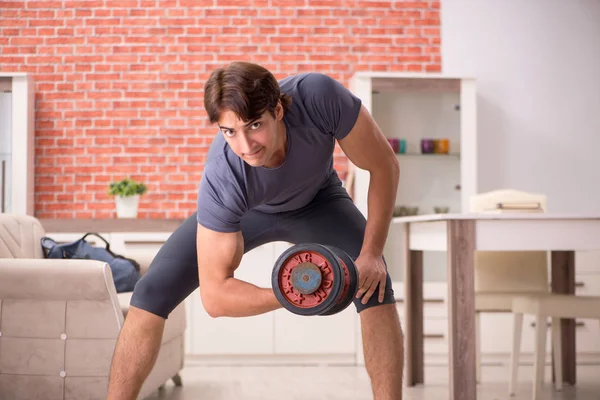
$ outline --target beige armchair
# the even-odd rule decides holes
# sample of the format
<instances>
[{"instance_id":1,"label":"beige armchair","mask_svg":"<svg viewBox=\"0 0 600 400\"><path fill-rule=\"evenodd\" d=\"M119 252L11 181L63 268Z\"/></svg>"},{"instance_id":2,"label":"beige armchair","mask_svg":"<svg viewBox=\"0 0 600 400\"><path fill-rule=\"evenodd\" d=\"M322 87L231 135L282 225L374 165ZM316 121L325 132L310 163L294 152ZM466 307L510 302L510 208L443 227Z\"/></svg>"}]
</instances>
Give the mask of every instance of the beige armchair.
<instances>
[{"instance_id":1,"label":"beige armchair","mask_svg":"<svg viewBox=\"0 0 600 400\"><path fill-rule=\"evenodd\" d=\"M106 399L109 371L115 344L127 313L131 293L117 294L108 264L98 261L44 259L40 243L44 231L38 220L32 217L0 214L0 397L4 400L20 399L35 400ZM177 386L182 383L178 374L184 363L184 335L186 324L184 304L183 303L170 314L166 324L157 361L141 390L139 399L162 387L171 377Z\"/></svg>"}]
</instances>

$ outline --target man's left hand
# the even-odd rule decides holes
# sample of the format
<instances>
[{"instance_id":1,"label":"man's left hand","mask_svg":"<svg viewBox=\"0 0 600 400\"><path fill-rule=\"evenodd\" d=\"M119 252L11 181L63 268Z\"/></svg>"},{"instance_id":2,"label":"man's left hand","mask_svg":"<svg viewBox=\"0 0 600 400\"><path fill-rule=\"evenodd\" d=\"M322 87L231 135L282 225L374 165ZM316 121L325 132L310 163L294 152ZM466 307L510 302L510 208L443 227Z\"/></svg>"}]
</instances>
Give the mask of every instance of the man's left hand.
<instances>
[{"instance_id":1,"label":"man's left hand","mask_svg":"<svg viewBox=\"0 0 600 400\"><path fill-rule=\"evenodd\" d=\"M379 302L383 302L384 298L387 274L386 267L382 257L368 254L362 254L354 261L358 271L358 290L355 298L359 298L364 295L362 299L362 304L366 304L379 285Z\"/></svg>"}]
</instances>

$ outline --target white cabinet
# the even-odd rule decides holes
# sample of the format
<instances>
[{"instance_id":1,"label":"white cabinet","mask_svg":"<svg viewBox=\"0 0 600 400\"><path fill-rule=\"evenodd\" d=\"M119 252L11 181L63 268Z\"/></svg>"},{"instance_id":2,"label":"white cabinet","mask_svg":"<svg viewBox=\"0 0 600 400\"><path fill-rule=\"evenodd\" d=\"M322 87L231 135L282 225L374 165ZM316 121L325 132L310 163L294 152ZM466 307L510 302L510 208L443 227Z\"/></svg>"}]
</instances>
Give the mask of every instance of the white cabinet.
<instances>
[{"instance_id":1,"label":"white cabinet","mask_svg":"<svg viewBox=\"0 0 600 400\"><path fill-rule=\"evenodd\" d=\"M0 72L0 212L33 215L34 195L34 98L33 83L29 75L22 73L12 73Z\"/></svg>"},{"instance_id":2,"label":"white cabinet","mask_svg":"<svg viewBox=\"0 0 600 400\"><path fill-rule=\"evenodd\" d=\"M351 364L364 364L359 315L353 305L335 316L321 317L310 317L298 316L283 309L270 313L246 318L212 318L204 310L198 289L186 299L187 325L185 349L188 354L199 356L198 361L237 363L274 360L288 362L331 362ZM447 355L447 285L441 282L425 282L424 287L424 349L426 362L445 362ZM115 252L134 258L147 266L172 232L100 232ZM236 273L236 277L262 287L271 287L271 272L276 259L291 244L280 242L263 245L247 253ZM488 314L483 316L483 329L482 348L485 362L487 356L501 355L505 357L509 354L512 334L512 318L510 314ZM577 274L577 293L600 295L600 273L589 265L600 259L600 252L594 255L584 254L576 260L582 272ZM600 355L600 322L591 320L578 320L577 335L577 352L582 353ZM533 349L533 335L532 318L524 321L523 352L531 353ZM80 238L85 232L59 233L46 232L48 236L60 243L70 242ZM394 281L399 316L404 321L403 282ZM89 237L94 245L103 246L102 242L93 236Z\"/></svg>"},{"instance_id":3,"label":"white cabinet","mask_svg":"<svg viewBox=\"0 0 600 400\"><path fill-rule=\"evenodd\" d=\"M362 101L387 139L403 140L406 146L397 145L396 154L400 164L400 177L396 200L396 207L417 207L417 214L433 214L436 207L447 207L449 212L462 212L468 209L469 197L477 192L477 175L476 86L475 79L434 74L391 73L381 72L359 72L351 79L351 89ZM404 253L398 244L404 241L402 226L392 225L384 251L392 281L404 281ZM446 278L445 253L425 252L424 257L424 281L444 282ZM354 175L354 197L356 206L368 217L368 195L370 176L367 171L351 165ZM441 143L433 153L423 151L422 140ZM448 144L447 148L443 145L446 139Z\"/></svg>"},{"instance_id":4,"label":"white cabinet","mask_svg":"<svg viewBox=\"0 0 600 400\"><path fill-rule=\"evenodd\" d=\"M193 311L189 322L191 337L191 341L188 353L199 355L210 355L214 356L225 355L269 355L273 353L274 328L274 314L269 313L251 317L233 318L226 317L212 318L206 313L201 303L199 290L192 294Z\"/></svg>"},{"instance_id":5,"label":"white cabinet","mask_svg":"<svg viewBox=\"0 0 600 400\"><path fill-rule=\"evenodd\" d=\"M359 72L352 77L350 89L359 97L387 139L404 141L404 145L399 143L395 149L400 166L400 177L396 200L396 207L418 207L417 214L433 214L436 207L447 207L449 212L461 212L468 209L469 197L477 192L477 176L476 85L474 79L436 74L424 74L373 72ZM423 252L424 298L424 350L426 357L432 355L442 355L447 352L447 304L444 300L446 296L446 254L441 252ZM405 256L401 245L405 240L402 224L391 224L384 250L384 254L398 300L402 300ZM370 177L369 172L351 165L354 175L354 185L353 198L360 211L368 218L368 196ZM360 335L360 320L356 319L358 363L364 362ZM423 150L422 140L442 144L432 153ZM404 313L403 304L399 302L398 307L402 322Z\"/></svg>"},{"instance_id":6,"label":"white cabinet","mask_svg":"<svg viewBox=\"0 0 600 400\"><path fill-rule=\"evenodd\" d=\"M352 304L343 311L333 316L299 316L282 309L275 311L275 345L274 350L276 354L303 354L336 355L349 355L354 356L355 348L355 326L356 310Z\"/></svg>"},{"instance_id":7,"label":"white cabinet","mask_svg":"<svg viewBox=\"0 0 600 400\"><path fill-rule=\"evenodd\" d=\"M260 355L273 353L274 333L274 317L273 313L243 318L213 318L205 311L201 299L200 290L196 289L185 301L187 314L186 351L191 354L216 356L223 355ZM171 234L167 232L132 232L122 233L111 233L111 248L116 252L135 259L142 264L148 266L161 247ZM261 287L271 287L270 278L273 262L274 244L268 244L257 248L245 254L238 268L235 272L235 277Z\"/></svg>"},{"instance_id":8,"label":"white cabinet","mask_svg":"<svg viewBox=\"0 0 600 400\"><path fill-rule=\"evenodd\" d=\"M199 293L195 293L191 301L193 309L191 328L191 353L199 355L221 356L236 355L272 356L319 355L350 355L353 359L355 343L354 320L356 312L352 306L335 316L323 317L311 317L299 316L282 309L256 316L241 318L211 318L203 309ZM271 287L271 275L273 267L278 257L291 244L282 242L276 242L263 245L245 254L235 274L236 278L252 283L260 287Z\"/></svg>"},{"instance_id":9,"label":"white cabinet","mask_svg":"<svg viewBox=\"0 0 600 400\"><path fill-rule=\"evenodd\" d=\"M129 232L125 233L119 232L112 232L110 238L110 244L111 250L118 254L124 255L137 261L143 267L147 268L162 246L170 236L169 232Z\"/></svg>"},{"instance_id":10,"label":"white cabinet","mask_svg":"<svg viewBox=\"0 0 600 400\"><path fill-rule=\"evenodd\" d=\"M351 81L351 89L361 100L387 138L404 140L406 144L405 152L396 151L401 165L400 185L397 196L398 205L417 206L420 214L431 214L434 206L449 206L451 213L468 209L469 197L477 192L477 175L476 88L474 79L430 74L417 74L362 72L354 75ZM369 173L353 165L356 174L354 197L358 208L367 216L367 198L369 182ZM422 153L421 139L430 140L449 139L448 153Z\"/></svg>"},{"instance_id":11,"label":"white cabinet","mask_svg":"<svg viewBox=\"0 0 600 400\"><path fill-rule=\"evenodd\" d=\"M355 364L364 365L360 320L353 304L337 315L324 317L316 316L308 317L295 315L282 308L271 313L245 318L211 318L204 309L198 289L186 299L187 324L185 349L188 354L198 356L199 361L234 363L251 362L278 362L295 363L314 362ZM447 301L447 286L445 282L425 282L423 287L424 305L424 343L425 363L447 363L448 336ZM482 314L482 359L484 363L501 360L507 362L511 347L512 329L512 314ZM115 252L134 258L144 265L148 264L171 234L167 232L140 233L100 232ZM263 245L245 254L235 276L240 279L262 287L271 287L271 272L277 258L291 244L280 242ZM600 274L596 266L600 259L600 252L580 252L576 258L576 269L577 293L587 295L600 295ZM596 361L600 358L600 322L593 320L577 320L577 352ZM525 317L523 328L522 351L526 356L533 353L534 335L533 318ZM404 322L404 287L402 281L393 281L399 317ZM61 243L69 242L79 239L85 232L61 233L47 232L48 236ZM102 242L91 235L90 239L94 245L103 246Z\"/></svg>"},{"instance_id":12,"label":"white cabinet","mask_svg":"<svg viewBox=\"0 0 600 400\"><path fill-rule=\"evenodd\" d=\"M600 251L582 251L576 252L575 261L575 290L576 294L586 296L600 296ZM600 321L591 319L576 319L576 348L578 352L584 353L595 354L600 360Z\"/></svg>"},{"instance_id":13,"label":"white cabinet","mask_svg":"<svg viewBox=\"0 0 600 400\"><path fill-rule=\"evenodd\" d=\"M274 343L273 352L277 355L349 355L353 360L355 349L355 336L354 321L356 317L355 307L351 305L343 311L333 316L300 316L283 309L275 310L274 315ZM273 253L270 265L271 271L277 259L292 244L285 242L274 242L273 247Z\"/></svg>"},{"instance_id":14,"label":"white cabinet","mask_svg":"<svg viewBox=\"0 0 600 400\"><path fill-rule=\"evenodd\" d=\"M200 292L196 291L192 295L191 301L192 307L192 320L188 322L191 329L191 342L190 353L202 355L264 355L273 354L274 332L274 313L268 313L251 317L235 318L226 317L212 318L205 311L201 301ZM234 275L237 278L261 287L271 287L270 281L274 244L268 244L256 248L245 254L239 266Z\"/></svg>"}]
</instances>

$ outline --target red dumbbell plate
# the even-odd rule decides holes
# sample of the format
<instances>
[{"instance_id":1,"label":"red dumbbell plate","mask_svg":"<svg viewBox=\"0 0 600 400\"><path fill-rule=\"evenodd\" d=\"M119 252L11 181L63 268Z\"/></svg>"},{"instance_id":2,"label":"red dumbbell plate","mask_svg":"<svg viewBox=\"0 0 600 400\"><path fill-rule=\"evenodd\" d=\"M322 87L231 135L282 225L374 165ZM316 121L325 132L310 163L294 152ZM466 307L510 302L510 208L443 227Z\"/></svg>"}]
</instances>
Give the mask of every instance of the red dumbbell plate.
<instances>
[{"instance_id":1,"label":"red dumbbell plate","mask_svg":"<svg viewBox=\"0 0 600 400\"><path fill-rule=\"evenodd\" d=\"M287 309L294 313L302 315L316 315L321 314L336 304L344 287L342 273L337 256L326 247L318 244L302 244L293 246L287 250L279 257L273 270L272 281L274 292L281 304Z\"/></svg>"}]
</instances>

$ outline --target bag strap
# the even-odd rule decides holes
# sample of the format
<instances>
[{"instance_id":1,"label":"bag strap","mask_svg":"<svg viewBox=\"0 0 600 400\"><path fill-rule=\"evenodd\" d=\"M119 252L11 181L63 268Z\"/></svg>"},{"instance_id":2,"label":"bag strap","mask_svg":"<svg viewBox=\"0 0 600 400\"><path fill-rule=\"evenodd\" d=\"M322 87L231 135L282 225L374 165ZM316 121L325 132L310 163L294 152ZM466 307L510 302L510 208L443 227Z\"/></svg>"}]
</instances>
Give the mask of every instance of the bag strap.
<instances>
[{"instance_id":1,"label":"bag strap","mask_svg":"<svg viewBox=\"0 0 600 400\"><path fill-rule=\"evenodd\" d=\"M101 239L106 245L105 249L114 257L126 260L132 263L135 269L139 272L141 268L141 267L138 262L133 259L125 257L121 255L116 254L110 250L110 245L108 241L100 235L98 233L88 232L79 240L85 240L85 239L88 235L95 236Z\"/></svg>"},{"instance_id":2,"label":"bag strap","mask_svg":"<svg viewBox=\"0 0 600 400\"><path fill-rule=\"evenodd\" d=\"M88 236L95 236L102 240L106 245L105 249L110 251L109 249L110 245L108 241L100 235L97 233L93 232L89 232L85 234L80 240L86 240L84 239Z\"/></svg>"},{"instance_id":3,"label":"bag strap","mask_svg":"<svg viewBox=\"0 0 600 400\"><path fill-rule=\"evenodd\" d=\"M44 254L45 259L46 258L50 252L57 244L54 240L46 236L45 236L40 239L40 243Z\"/></svg>"}]
</instances>

